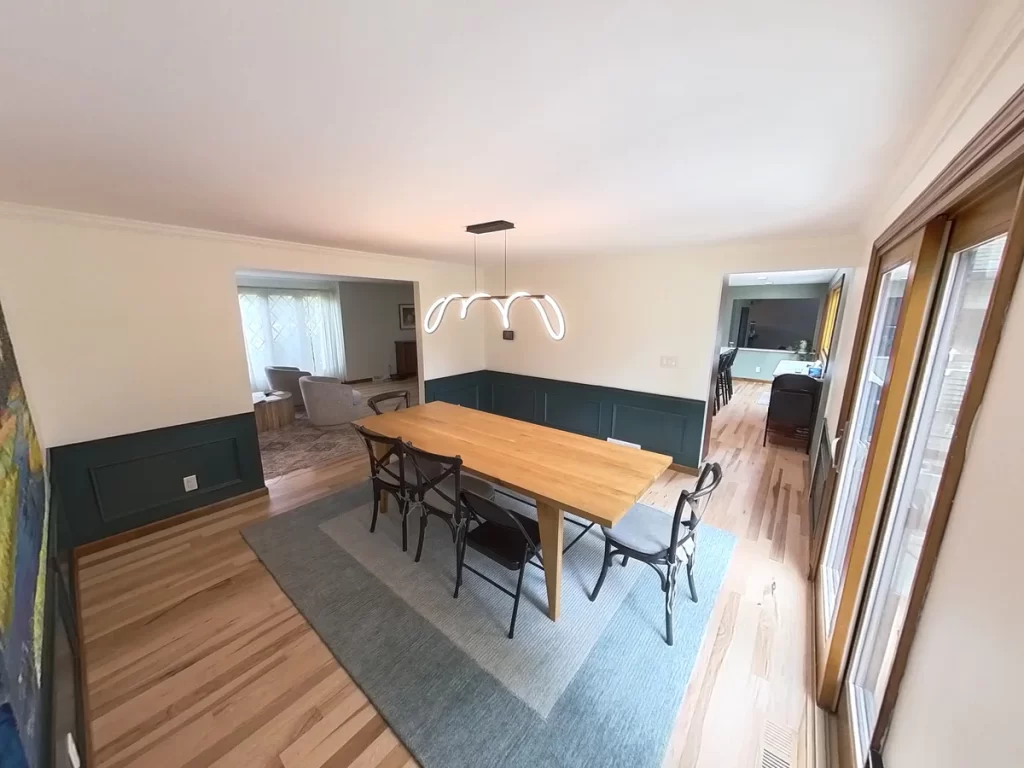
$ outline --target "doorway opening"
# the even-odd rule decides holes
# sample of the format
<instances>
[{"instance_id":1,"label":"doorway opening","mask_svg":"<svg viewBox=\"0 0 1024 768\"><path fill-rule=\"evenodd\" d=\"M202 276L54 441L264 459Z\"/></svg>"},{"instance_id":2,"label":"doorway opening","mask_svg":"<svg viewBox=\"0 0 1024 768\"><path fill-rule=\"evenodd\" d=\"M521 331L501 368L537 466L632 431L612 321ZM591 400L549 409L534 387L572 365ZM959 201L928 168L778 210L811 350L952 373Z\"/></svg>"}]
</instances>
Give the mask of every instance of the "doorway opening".
<instances>
[{"instance_id":1,"label":"doorway opening","mask_svg":"<svg viewBox=\"0 0 1024 768\"><path fill-rule=\"evenodd\" d=\"M244 271L236 275L240 318L265 478L268 482L290 473L334 462L363 459L365 451L350 423L373 413L371 399L384 393L401 392L411 406L420 403L421 386L415 286L412 282L274 272Z\"/></svg>"}]
</instances>

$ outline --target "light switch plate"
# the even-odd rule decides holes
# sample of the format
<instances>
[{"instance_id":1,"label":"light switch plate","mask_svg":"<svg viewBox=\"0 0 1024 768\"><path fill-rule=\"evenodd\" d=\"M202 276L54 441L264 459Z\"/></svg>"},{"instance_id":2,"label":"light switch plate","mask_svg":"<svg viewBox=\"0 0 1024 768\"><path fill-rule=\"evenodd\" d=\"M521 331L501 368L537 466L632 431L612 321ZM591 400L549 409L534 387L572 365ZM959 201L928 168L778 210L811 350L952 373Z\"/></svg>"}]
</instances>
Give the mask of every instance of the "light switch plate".
<instances>
[{"instance_id":1,"label":"light switch plate","mask_svg":"<svg viewBox=\"0 0 1024 768\"><path fill-rule=\"evenodd\" d=\"M196 475L190 475L183 478L183 482L185 491L188 492L197 490L198 486L197 479Z\"/></svg>"},{"instance_id":2,"label":"light switch plate","mask_svg":"<svg viewBox=\"0 0 1024 768\"><path fill-rule=\"evenodd\" d=\"M662 368L674 368L678 366L678 357L674 356L662 356L660 360L660 364Z\"/></svg>"}]
</instances>

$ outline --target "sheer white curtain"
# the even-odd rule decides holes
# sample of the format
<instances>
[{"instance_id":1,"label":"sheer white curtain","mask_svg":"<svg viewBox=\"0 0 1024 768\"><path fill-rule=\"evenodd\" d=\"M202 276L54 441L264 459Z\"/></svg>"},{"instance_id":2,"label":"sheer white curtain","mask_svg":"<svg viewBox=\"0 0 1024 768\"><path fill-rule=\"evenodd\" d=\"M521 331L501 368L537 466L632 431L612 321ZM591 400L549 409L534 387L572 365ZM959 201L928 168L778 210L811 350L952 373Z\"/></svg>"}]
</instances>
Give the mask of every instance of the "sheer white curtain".
<instances>
[{"instance_id":1,"label":"sheer white curtain","mask_svg":"<svg viewBox=\"0 0 1024 768\"><path fill-rule=\"evenodd\" d=\"M252 391L263 391L269 388L264 369L270 365L294 366L317 375L345 378L345 363L340 303L337 290L311 290L238 287L238 295Z\"/></svg>"}]
</instances>

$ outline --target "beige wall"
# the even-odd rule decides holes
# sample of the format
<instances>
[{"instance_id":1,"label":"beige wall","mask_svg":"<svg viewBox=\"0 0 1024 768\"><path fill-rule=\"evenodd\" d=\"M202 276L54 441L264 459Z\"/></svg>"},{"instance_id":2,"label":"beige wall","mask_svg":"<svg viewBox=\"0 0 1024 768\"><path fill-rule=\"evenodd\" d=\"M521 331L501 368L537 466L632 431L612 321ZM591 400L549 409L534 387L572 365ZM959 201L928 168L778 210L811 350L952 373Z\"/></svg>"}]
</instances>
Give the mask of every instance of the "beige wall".
<instances>
[{"instance_id":1,"label":"beige wall","mask_svg":"<svg viewBox=\"0 0 1024 768\"><path fill-rule=\"evenodd\" d=\"M1024 687L1024 593L1019 587L1024 535L1024 472L1024 410L1020 406L1019 390L1024 377L1024 282L1018 282L982 408L972 433L963 473L883 752L886 768L959 768L963 766L1007 766L1024 764L1019 729L1024 713L1020 694ZM1024 82L1024 3L999 0L992 2L975 27L922 129L920 139L906 154L916 162L917 172L898 174L873 228L874 237L911 201Z\"/></svg>"},{"instance_id":2,"label":"beige wall","mask_svg":"<svg viewBox=\"0 0 1024 768\"><path fill-rule=\"evenodd\" d=\"M564 341L550 341L534 309L525 303L516 305L511 316L516 338L510 342L502 340L496 311L477 304L470 311L487 316L486 358L489 369L703 400L707 397L712 360L717 358L717 330L723 277L729 273L852 266L866 262L867 251L861 236L797 240L770 240L623 258L600 257L509 265L508 291L522 289L552 294L561 303L567 327ZM494 293L501 289L500 273L488 269L485 284ZM662 356L678 358L677 368L661 368Z\"/></svg>"},{"instance_id":3,"label":"beige wall","mask_svg":"<svg viewBox=\"0 0 1024 768\"><path fill-rule=\"evenodd\" d=\"M416 330L400 330L398 306L403 303L413 303L413 286L409 283L387 283L341 282L339 286L345 344L346 368L346 377L351 380L385 376L397 370L395 341L416 341Z\"/></svg>"},{"instance_id":4,"label":"beige wall","mask_svg":"<svg viewBox=\"0 0 1024 768\"><path fill-rule=\"evenodd\" d=\"M472 288L472 271L460 265L297 245L11 206L0 206L0 298L17 354L28 397L44 446L54 446L252 410L238 309L235 271L242 268L418 281L420 297ZM428 379L483 368L482 332L478 325L453 322L422 340L422 369Z\"/></svg>"}]
</instances>

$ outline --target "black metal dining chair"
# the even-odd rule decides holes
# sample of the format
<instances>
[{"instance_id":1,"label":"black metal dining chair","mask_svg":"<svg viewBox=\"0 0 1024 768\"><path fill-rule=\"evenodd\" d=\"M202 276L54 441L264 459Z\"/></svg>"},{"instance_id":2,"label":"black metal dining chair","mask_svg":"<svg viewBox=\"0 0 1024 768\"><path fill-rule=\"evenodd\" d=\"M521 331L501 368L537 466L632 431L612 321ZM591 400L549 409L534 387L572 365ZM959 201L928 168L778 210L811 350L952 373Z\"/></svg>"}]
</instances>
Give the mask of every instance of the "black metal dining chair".
<instances>
[{"instance_id":1,"label":"black metal dining chair","mask_svg":"<svg viewBox=\"0 0 1024 768\"><path fill-rule=\"evenodd\" d=\"M380 415L387 411L396 411L410 406L409 392L406 390L398 390L381 393L368 398L367 405L373 410L375 414Z\"/></svg>"},{"instance_id":2,"label":"black metal dining chair","mask_svg":"<svg viewBox=\"0 0 1024 768\"><path fill-rule=\"evenodd\" d=\"M406 442L404 449L408 469L405 477L410 489L409 514L419 513L420 526L415 561L420 562L427 524L430 517L436 517L444 522L451 532L453 541L457 544L459 527L463 524L463 515L460 507L462 486L464 479L462 472L463 460L458 456L448 456L426 452Z\"/></svg>"},{"instance_id":3,"label":"black metal dining chair","mask_svg":"<svg viewBox=\"0 0 1024 768\"><path fill-rule=\"evenodd\" d=\"M813 426L817 410L821 387L821 381L810 376L799 374L782 374L773 379L763 438L763 447L766 443L769 431L778 432L785 430L791 437L798 437L806 440L806 450L809 454L812 440Z\"/></svg>"},{"instance_id":4,"label":"black metal dining chair","mask_svg":"<svg viewBox=\"0 0 1024 768\"><path fill-rule=\"evenodd\" d=\"M457 568L454 598L458 598L464 568L473 573L505 594L514 598L513 610L507 638L513 640L526 565L530 563L542 566L539 525L536 521L500 506L494 502L470 491L462 491L462 507L465 517L464 524L461 528L457 550ZM516 591L512 592L466 562L467 546L502 567L518 573Z\"/></svg>"},{"instance_id":5,"label":"black metal dining chair","mask_svg":"<svg viewBox=\"0 0 1024 768\"><path fill-rule=\"evenodd\" d=\"M373 490L373 509L370 532L374 532L377 523L381 494L388 493L396 499L402 520L403 552L407 550L407 522L409 489L405 479L404 460L404 445L400 437L392 438L375 433L357 424L352 425L365 443L369 457L371 482Z\"/></svg>"},{"instance_id":6,"label":"black metal dining chair","mask_svg":"<svg viewBox=\"0 0 1024 768\"><path fill-rule=\"evenodd\" d=\"M601 573L589 600L595 601L604 582L613 558L621 554L623 568L631 558L650 565L658 574L665 597L666 643L673 645L673 616L678 570L684 556L692 602L698 600L693 574L696 550L696 531L711 496L722 480L722 471L719 463L705 463L693 491L682 491L677 502L674 514L670 517L660 510L643 504L635 504L613 528L603 528L605 539L605 552Z\"/></svg>"}]
</instances>

